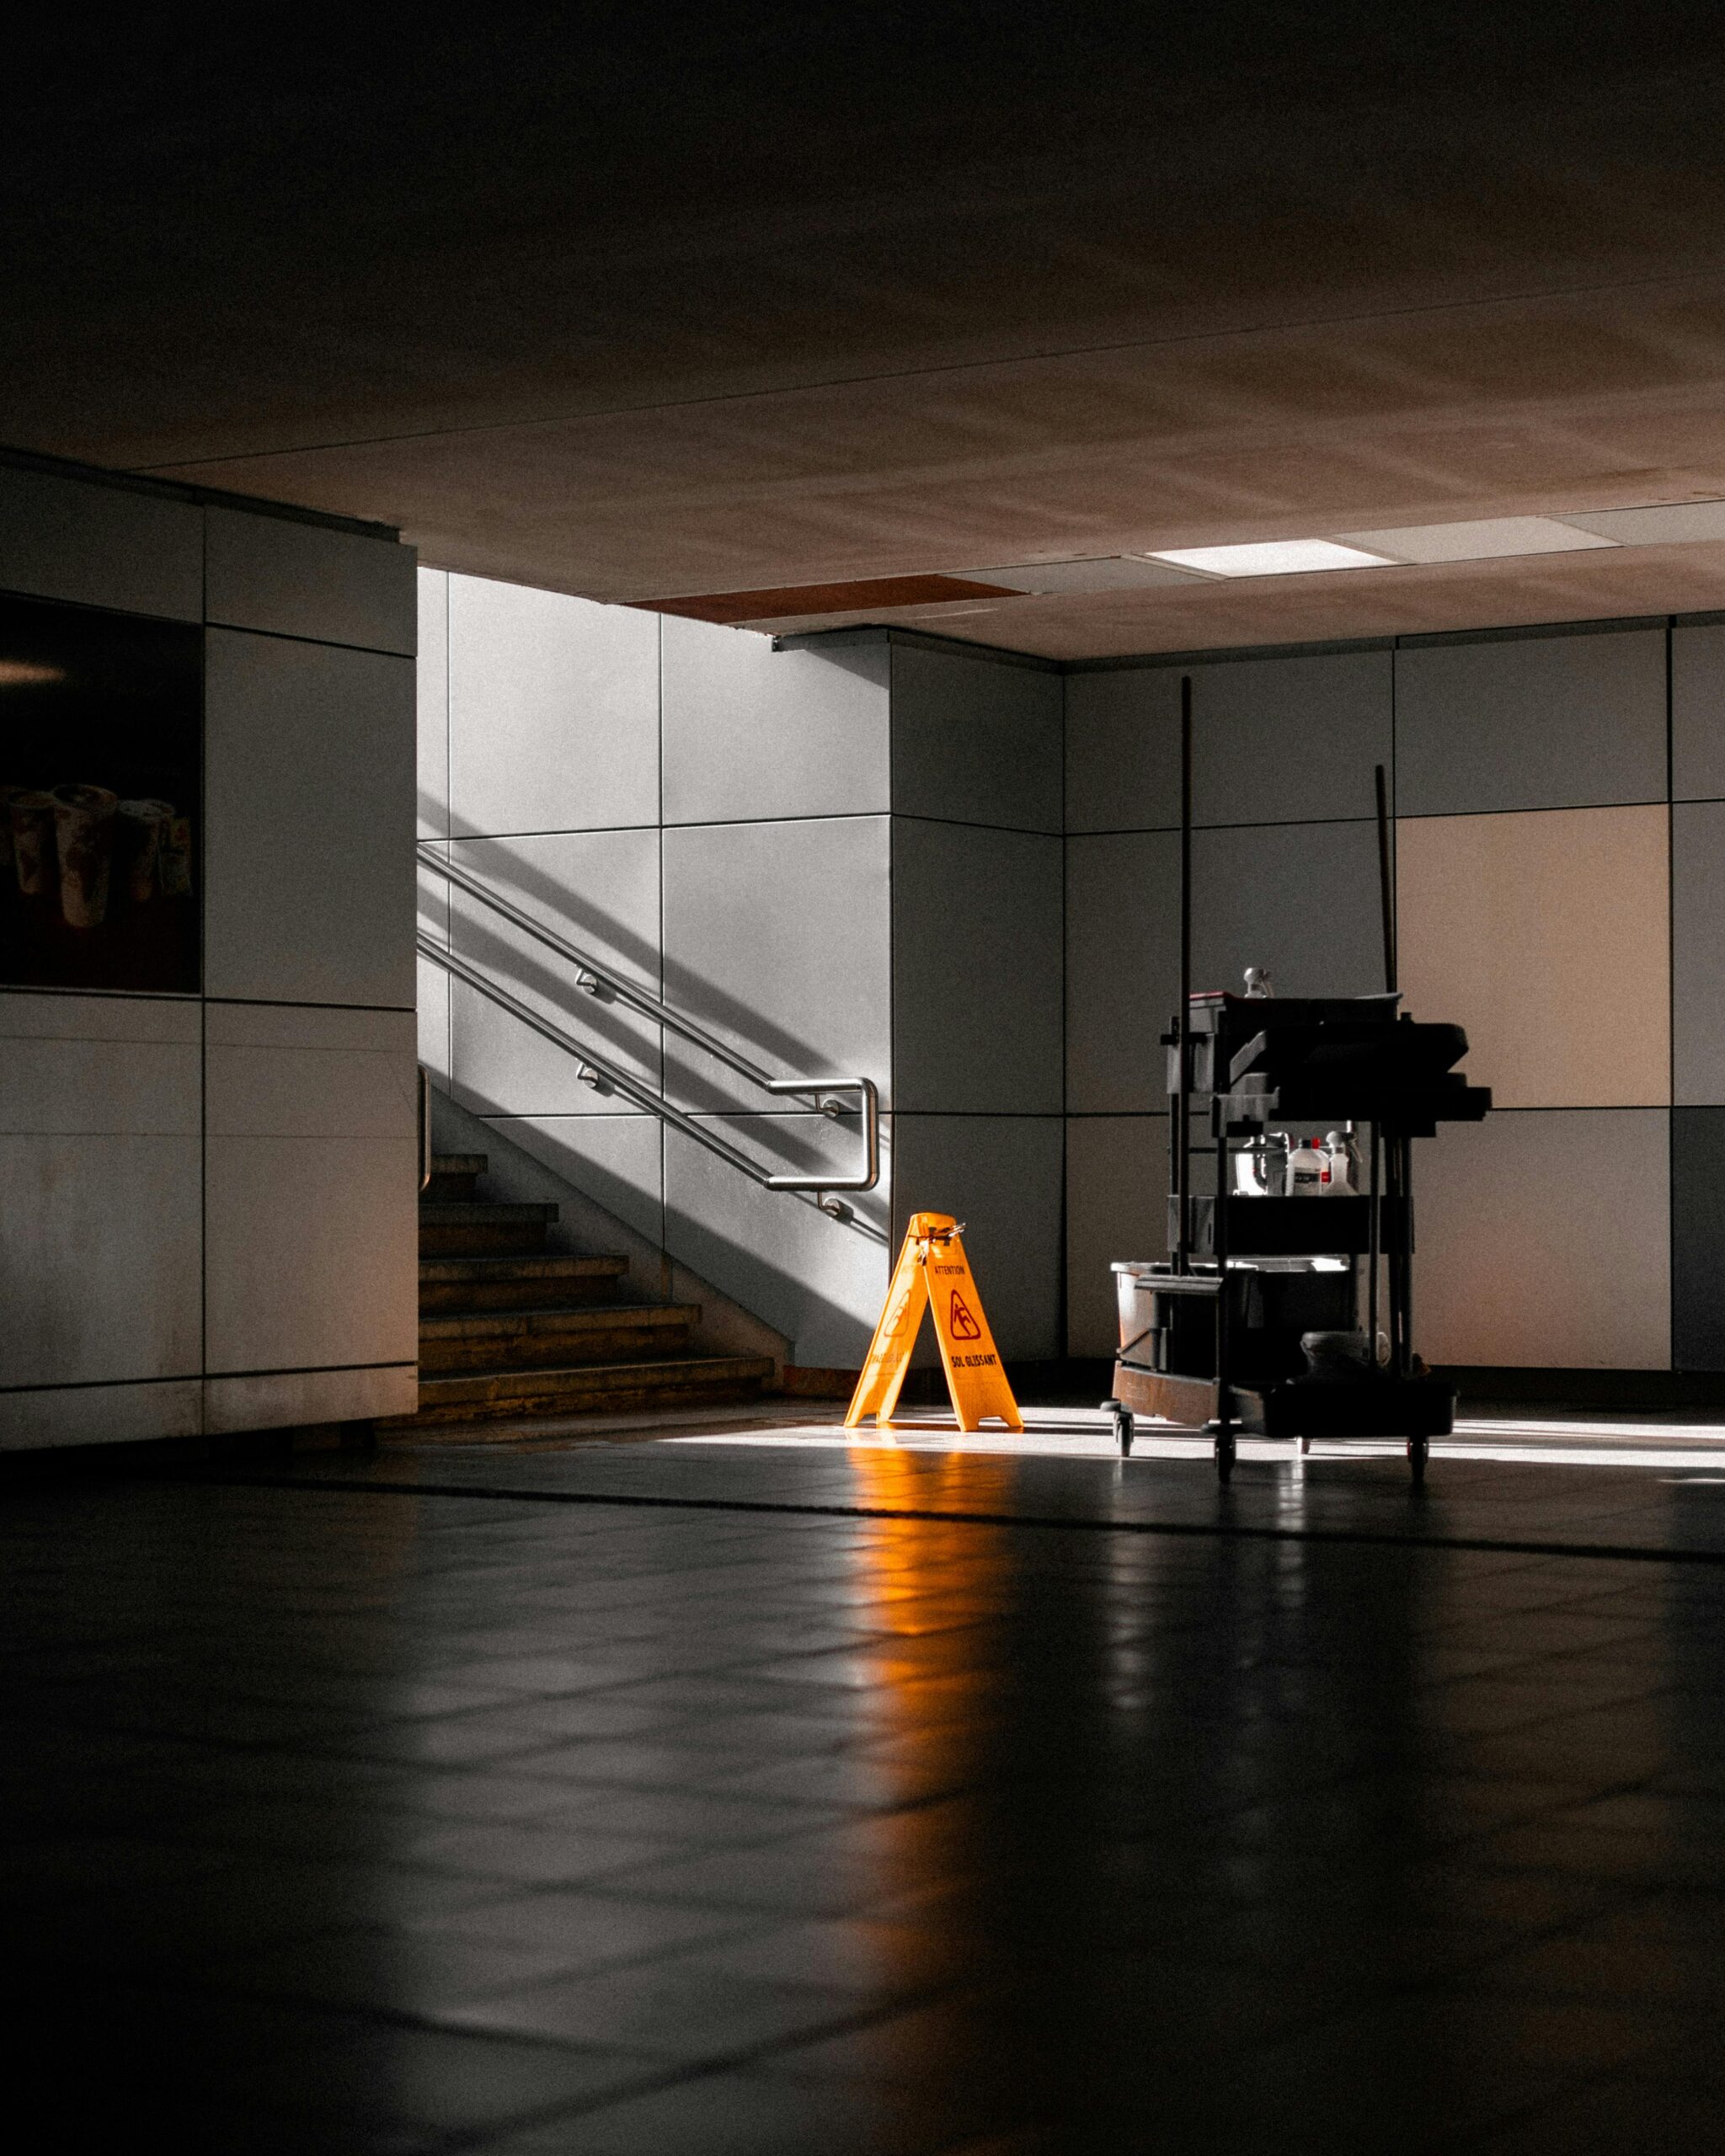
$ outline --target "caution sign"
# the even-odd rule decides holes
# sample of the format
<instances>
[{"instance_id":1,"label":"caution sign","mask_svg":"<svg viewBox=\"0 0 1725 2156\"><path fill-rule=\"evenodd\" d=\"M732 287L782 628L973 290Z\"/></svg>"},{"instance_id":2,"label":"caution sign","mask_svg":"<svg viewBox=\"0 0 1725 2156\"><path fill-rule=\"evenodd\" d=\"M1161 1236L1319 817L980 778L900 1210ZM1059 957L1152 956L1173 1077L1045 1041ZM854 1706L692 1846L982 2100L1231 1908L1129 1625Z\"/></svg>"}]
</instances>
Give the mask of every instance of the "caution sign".
<instances>
[{"instance_id":1,"label":"caution sign","mask_svg":"<svg viewBox=\"0 0 1725 2156\"><path fill-rule=\"evenodd\" d=\"M1018 1431L1024 1427L996 1349L962 1244L962 1225L950 1216L921 1212L912 1216L865 1364L844 1425L853 1429L872 1413L881 1426L891 1421L927 1308L932 1315L952 1399L961 1430L974 1432L991 1418Z\"/></svg>"}]
</instances>

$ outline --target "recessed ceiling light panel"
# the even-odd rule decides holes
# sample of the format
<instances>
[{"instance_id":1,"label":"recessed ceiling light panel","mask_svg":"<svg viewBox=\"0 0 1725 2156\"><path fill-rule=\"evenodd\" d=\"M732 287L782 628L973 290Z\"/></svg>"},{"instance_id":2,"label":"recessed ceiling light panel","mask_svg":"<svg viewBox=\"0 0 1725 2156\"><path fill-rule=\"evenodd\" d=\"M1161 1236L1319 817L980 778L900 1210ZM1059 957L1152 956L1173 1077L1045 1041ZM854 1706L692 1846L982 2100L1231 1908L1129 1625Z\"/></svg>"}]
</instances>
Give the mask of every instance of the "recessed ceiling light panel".
<instances>
[{"instance_id":1,"label":"recessed ceiling light panel","mask_svg":"<svg viewBox=\"0 0 1725 2156\"><path fill-rule=\"evenodd\" d=\"M1392 565L1390 558L1327 539L1301 539L1157 551L1147 558L1215 577L1238 578L1308 573Z\"/></svg>"},{"instance_id":2,"label":"recessed ceiling light panel","mask_svg":"<svg viewBox=\"0 0 1725 2156\"><path fill-rule=\"evenodd\" d=\"M1615 542L1551 518L1527 516L1453 522L1339 534L1340 542L1408 563L1431 563L1487 559L1592 549L1611 546Z\"/></svg>"}]
</instances>

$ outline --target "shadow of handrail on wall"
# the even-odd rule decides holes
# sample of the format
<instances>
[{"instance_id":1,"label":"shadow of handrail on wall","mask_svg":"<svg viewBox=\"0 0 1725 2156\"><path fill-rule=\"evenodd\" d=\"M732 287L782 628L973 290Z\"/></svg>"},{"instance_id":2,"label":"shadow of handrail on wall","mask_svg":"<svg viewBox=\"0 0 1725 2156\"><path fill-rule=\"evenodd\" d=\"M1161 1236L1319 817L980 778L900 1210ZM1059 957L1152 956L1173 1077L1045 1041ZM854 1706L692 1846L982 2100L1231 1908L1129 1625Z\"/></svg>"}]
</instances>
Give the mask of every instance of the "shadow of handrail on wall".
<instances>
[{"instance_id":1,"label":"shadow of handrail on wall","mask_svg":"<svg viewBox=\"0 0 1725 2156\"><path fill-rule=\"evenodd\" d=\"M420 841L441 849L556 932L595 945L595 952L658 997L751 1059L793 1075L830 1065L830 1053L713 985L667 961L660 947L514 849L522 842L509 835L458 835ZM694 1043L661 1043L661 1081L669 1087L673 1072L700 1112L732 1110L740 1095L719 1064L708 1062ZM447 885L451 947L478 960L468 941L480 919L478 902ZM533 960L540 970L532 990L558 1008L562 982L547 961ZM512 968L522 964L521 947L493 931L493 950L507 949ZM419 812L425 821L437 821L442 805L422 791ZM443 941L443 924L438 921L427 930ZM578 840L593 834L547 835ZM494 850L479 859L480 848Z\"/></svg>"}]
</instances>

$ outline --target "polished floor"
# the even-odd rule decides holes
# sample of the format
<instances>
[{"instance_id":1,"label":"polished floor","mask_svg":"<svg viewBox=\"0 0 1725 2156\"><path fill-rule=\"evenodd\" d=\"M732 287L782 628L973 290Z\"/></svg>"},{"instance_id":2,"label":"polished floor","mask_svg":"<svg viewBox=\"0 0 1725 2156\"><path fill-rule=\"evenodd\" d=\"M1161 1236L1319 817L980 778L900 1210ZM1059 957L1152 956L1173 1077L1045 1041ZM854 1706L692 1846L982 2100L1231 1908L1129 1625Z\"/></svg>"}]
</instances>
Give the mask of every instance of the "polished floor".
<instances>
[{"instance_id":1,"label":"polished floor","mask_svg":"<svg viewBox=\"0 0 1725 2156\"><path fill-rule=\"evenodd\" d=\"M607 1443L297 1454L252 1465L8 1480L0 1490L8 2097L45 2120L27 2148L72 2147L92 2127L195 2151L487 2151L487 2156L1038 2156L1040 2151L1682 2151L1717 2143L1725 2079L1725 1468L1691 1434L1614 1457L1443 1456L1421 1498L1391 1456L1246 1457L1227 1495L1176 1444L1109 1460L1093 1427L1055 1416L1017 1449L951 1450L936 1430L851 1447L827 1426L692 1428Z\"/></svg>"}]
</instances>

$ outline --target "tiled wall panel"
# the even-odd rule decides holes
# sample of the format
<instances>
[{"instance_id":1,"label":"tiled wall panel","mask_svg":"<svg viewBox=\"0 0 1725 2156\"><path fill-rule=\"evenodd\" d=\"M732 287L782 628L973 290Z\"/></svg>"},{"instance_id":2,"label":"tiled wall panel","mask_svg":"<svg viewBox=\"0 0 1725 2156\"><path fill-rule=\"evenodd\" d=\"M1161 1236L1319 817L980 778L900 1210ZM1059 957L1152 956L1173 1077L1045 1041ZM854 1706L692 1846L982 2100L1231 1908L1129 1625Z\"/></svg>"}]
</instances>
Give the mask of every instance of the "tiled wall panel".
<instances>
[{"instance_id":1,"label":"tiled wall panel","mask_svg":"<svg viewBox=\"0 0 1725 2156\"><path fill-rule=\"evenodd\" d=\"M1071 837L1066 845L1065 910L1065 1011L1066 1106L1070 1113L1160 1108L1166 1102L1165 1053L1158 1042L1177 1006L1178 972L1178 862L1177 839L1171 834L1124 834Z\"/></svg>"},{"instance_id":2,"label":"tiled wall panel","mask_svg":"<svg viewBox=\"0 0 1725 2156\"><path fill-rule=\"evenodd\" d=\"M1660 627L1610 632L1507 638L1402 647L1396 654L1397 809L1403 815L1423 816L1652 802L1665 798L1667 776L1665 633Z\"/></svg>"},{"instance_id":3,"label":"tiled wall panel","mask_svg":"<svg viewBox=\"0 0 1725 2156\"><path fill-rule=\"evenodd\" d=\"M894 1120L893 1200L895 1251L913 1212L927 1210L949 1214L965 1223L965 1247L997 1346L1007 1360L1037 1361L1056 1358L1061 1352L1060 1314L1063 1128L1060 1117L900 1115ZM937 1359L932 1326L925 1326L918 1358L926 1364Z\"/></svg>"},{"instance_id":4,"label":"tiled wall panel","mask_svg":"<svg viewBox=\"0 0 1725 2156\"><path fill-rule=\"evenodd\" d=\"M203 619L204 512L193 503L40 472L0 466L0 589L44 598L189 622Z\"/></svg>"},{"instance_id":5,"label":"tiled wall panel","mask_svg":"<svg viewBox=\"0 0 1725 2156\"><path fill-rule=\"evenodd\" d=\"M456 835L553 832L654 825L659 821L659 623L652 613L452 574L448 592L451 827Z\"/></svg>"},{"instance_id":6,"label":"tiled wall panel","mask_svg":"<svg viewBox=\"0 0 1725 2156\"><path fill-rule=\"evenodd\" d=\"M626 830L452 843L452 858L503 898L573 946L656 997L659 991L660 887L660 835L655 830ZM450 896L454 951L509 992L621 1072L658 1089L660 1082L660 1028L614 996L592 995L579 987L579 969L457 889ZM457 1098L480 1114L615 1114L628 1106L621 1094L598 1091L580 1080L576 1059L463 982L451 985L452 1079Z\"/></svg>"},{"instance_id":7,"label":"tiled wall panel","mask_svg":"<svg viewBox=\"0 0 1725 2156\"><path fill-rule=\"evenodd\" d=\"M1194 847L1193 989L1240 990L1248 965L1268 969L1279 995L1359 995L1383 987L1378 863L1375 826L1360 823L1313 823L1205 830L1196 835ZM1171 931L1178 939L1178 913Z\"/></svg>"},{"instance_id":8,"label":"tiled wall panel","mask_svg":"<svg viewBox=\"0 0 1725 2156\"><path fill-rule=\"evenodd\" d=\"M885 817L672 827L664 832L664 977L665 1001L768 1070L786 1075L859 1075L873 1078L887 1096L890 1080L889 828ZM761 1109L767 1097L705 1054L671 1037L665 1043L668 1081L674 1101L689 1107Z\"/></svg>"},{"instance_id":9,"label":"tiled wall panel","mask_svg":"<svg viewBox=\"0 0 1725 2156\"><path fill-rule=\"evenodd\" d=\"M1416 1147L1416 1346L1434 1364L1653 1370L1669 1367L1671 1353L1671 1214L1668 1179L1669 1112L1647 1110L1509 1111L1477 1125L1449 1125Z\"/></svg>"},{"instance_id":10,"label":"tiled wall panel","mask_svg":"<svg viewBox=\"0 0 1725 2156\"><path fill-rule=\"evenodd\" d=\"M892 807L900 814L947 819L992 827L1057 833L1063 828L1063 691L1058 673L896 641L892 645Z\"/></svg>"},{"instance_id":11,"label":"tiled wall panel","mask_svg":"<svg viewBox=\"0 0 1725 2156\"><path fill-rule=\"evenodd\" d=\"M1076 1358L1112 1357L1118 1342L1112 1262L1120 1261L1157 1262L1167 1257L1167 1120L1166 1115L1074 1117L1067 1126L1065 1214L1067 1353Z\"/></svg>"},{"instance_id":12,"label":"tiled wall panel","mask_svg":"<svg viewBox=\"0 0 1725 2156\"><path fill-rule=\"evenodd\" d=\"M1675 803L1671 810L1671 881L1673 1099L1685 1106L1725 1104L1725 801ZM1721 1184L1722 1211L1725 1211L1725 1184Z\"/></svg>"},{"instance_id":13,"label":"tiled wall panel","mask_svg":"<svg viewBox=\"0 0 1725 2156\"><path fill-rule=\"evenodd\" d=\"M1200 825L1263 825L1368 817L1375 812L1374 766L1391 762L1391 654L1386 650L1244 661L1195 669L1194 701L1194 814Z\"/></svg>"},{"instance_id":14,"label":"tiled wall panel","mask_svg":"<svg viewBox=\"0 0 1725 2156\"><path fill-rule=\"evenodd\" d=\"M1176 828L1179 819L1179 681L1183 670L1194 681L1194 818L1198 825L1259 825L1365 818L1374 814L1374 766L1391 763L1392 654L1386 649L1166 667L1123 669L1071 675L1067 680L1067 829L1072 832Z\"/></svg>"},{"instance_id":15,"label":"tiled wall panel","mask_svg":"<svg viewBox=\"0 0 1725 2156\"><path fill-rule=\"evenodd\" d=\"M913 1110L1058 1114L1062 1108L1062 845L1057 837L900 818L893 824L892 901L895 1104L901 1113Z\"/></svg>"},{"instance_id":16,"label":"tiled wall panel","mask_svg":"<svg viewBox=\"0 0 1725 2156\"><path fill-rule=\"evenodd\" d=\"M1670 1098L1667 810L1648 807L1403 820L1397 836L1400 978L1408 1007L1417 1017L1461 1023L1470 1041L1467 1070L1473 1082L1492 1086L1498 1107L1665 1105Z\"/></svg>"},{"instance_id":17,"label":"tiled wall panel","mask_svg":"<svg viewBox=\"0 0 1725 2156\"><path fill-rule=\"evenodd\" d=\"M579 1115L487 1116L486 1129L504 1136L563 1180L574 1185L602 1208L654 1244L664 1241L662 1129L656 1118L640 1113L594 1113ZM553 1230L553 1244L561 1246L563 1241Z\"/></svg>"},{"instance_id":18,"label":"tiled wall panel","mask_svg":"<svg viewBox=\"0 0 1725 2156\"><path fill-rule=\"evenodd\" d=\"M413 1362L417 1358L417 1156L413 1014L212 1004L209 1010L206 1073L207 1370L220 1374Z\"/></svg>"},{"instance_id":19,"label":"tiled wall panel","mask_svg":"<svg viewBox=\"0 0 1725 2156\"><path fill-rule=\"evenodd\" d=\"M448 574L421 569L418 577L418 650L416 665L418 718L418 830L421 839L446 837L449 829L448 626Z\"/></svg>"},{"instance_id":20,"label":"tiled wall panel","mask_svg":"<svg viewBox=\"0 0 1725 2156\"><path fill-rule=\"evenodd\" d=\"M1068 832L1092 833L1175 828L1179 822L1178 673L1175 669L1134 667L1069 674L1065 680L1065 811Z\"/></svg>"},{"instance_id":21,"label":"tiled wall panel","mask_svg":"<svg viewBox=\"0 0 1725 2156\"><path fill-rule=\"evenodd\" d=\"M194 1000L0 994L0 1386L40 1386L195 1376L201 1365L200 1008Z\"/></svg>"},{"instance_id":22,"label":"tiled wall panel","mask_svg":"<svg viewBox=\"0 0 1725 2156\"><path fill-rule=\"evenodd\" d=\"M665 1152L665 1245L672 1256L720 1288L790 1341L794 1361L808 1368L860 1368L880 1310L889 1276L885 1188L852 1199L857 1221L836 1221L818 1209L813 1199L766 1191L686 1136L668 1129ZM773 1132L760 1127L768 1122L805 1125L818 1119L740 1117L713 1118L715 1127L740 1147L798 1155L806 1145L831 1143L830 1133L807 1136L801 1129Z\"/></svg>"},{"instance_id":23,"label":"tiled wall panel","mask_svg":"<svg viewBox=\"0 0 1725 2156\"><path fill-rule=\"evenodd\" d=\"M884 640L817 650L775 651L769 640L750 632L668 616L663 622L664 819L669 824L884 813L889 806L889 648Z\"/></svg>"},{"instance_id":24,"label":"tiled wall panel","mask_svg":"<svg viewBox=\"0 0 1725 2156\"><path fill-rule=\"evenodd\" d=\"M1672 1116L1671 1171L1672 1208L1672 1360L1680 1371L1725 1373L1725 1107L1678 1107Z\"/></svg>"},{"instance_id":25,"label":"tiled wall panel","mask_svg":"<svg viewBox=\"0 0 1725 2156\"><path fill-rule=\"evenodd\" d=\"M206 693L206 993L214 997L410 1007L414 998L412 832L415 763L414 665L410 659L216 628L208 633Z\"/></svg>"},{"instance_id":26,"label":"tiled wall panel","mask_svg":"<svg viewBox=\"0 0 1725 2156\"><path fill-rule=\"evenodd\" d=\"M1672 794L1675 801L1725 798L1725 623L1678 624L1671 632L1671 734Z\"/></svg>"},{"instance_id":27,"label":"tiled wall panel","mask_svg":"<svg viewBox=\"0 0 1725 2156\"><path fill-rule=\"evenodd\" d=\"M212 507L206 512L205 617L211 622L326 643L354 646L410 657L416 648L415 552L379 538L291 519Z\"/></svg>"}]
</instances>

